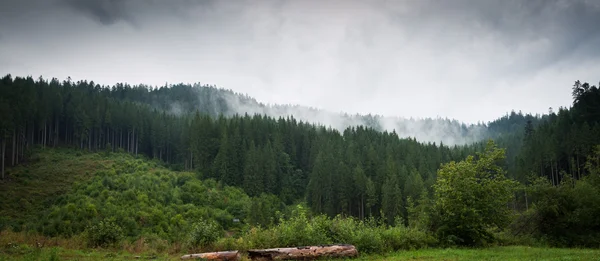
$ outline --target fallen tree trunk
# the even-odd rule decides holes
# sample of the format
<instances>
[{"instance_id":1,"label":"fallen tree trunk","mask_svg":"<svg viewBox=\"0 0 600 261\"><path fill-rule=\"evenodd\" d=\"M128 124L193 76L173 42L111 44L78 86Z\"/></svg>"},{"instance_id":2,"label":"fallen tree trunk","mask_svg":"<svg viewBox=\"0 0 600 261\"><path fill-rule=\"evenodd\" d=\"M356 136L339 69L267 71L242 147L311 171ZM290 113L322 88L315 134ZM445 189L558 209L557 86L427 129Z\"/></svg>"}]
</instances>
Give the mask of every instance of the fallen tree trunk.
<instances>
[{"instance_id":1,"label":"fallen tree trunk","mask_svg":"<svg viewBox=\"0 0 600 261\"><path fill-rule=\"evenodd\" d=\"M304 247L282 248L262 249L248 250L248 257L253 260L299 260L314 259L324 257L356 257L358 253L357 249L352 245L327 245L325 246L308 246Z\"/></svg>"},{"instance_id":2,"label":"fallen tree trunk","mask_svg":"<svg viewBox=\"0 0 600 261\"><path fill-rule=\"evenodd\" d=\"M181 259L201 259L210 260L231 261L238 261L241 259L240 255L238 251L224 251L222 252L211 252L195 254L191 254L182 256Z\"/></svg>"}]
</instances>

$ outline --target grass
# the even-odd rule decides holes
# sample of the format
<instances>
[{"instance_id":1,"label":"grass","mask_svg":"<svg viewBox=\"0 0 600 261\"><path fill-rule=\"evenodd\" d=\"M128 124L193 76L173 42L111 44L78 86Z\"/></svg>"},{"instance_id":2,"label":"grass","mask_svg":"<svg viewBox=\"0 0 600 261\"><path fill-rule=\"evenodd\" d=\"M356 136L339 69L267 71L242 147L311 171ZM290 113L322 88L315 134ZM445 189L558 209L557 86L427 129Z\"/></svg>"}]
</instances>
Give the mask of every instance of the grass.
<instances>
[{"instance_id":1,"label":"grass","mask_svg":"<svg viewBox=\"0 0 600 261\"><path fill-rule=\"evenodd\" d=\"M504 261L511 260L600 260L600 250L596 249L574 249L552 248L541 248L521 246L508 246L504 247L497 247L477 249L427 249L408 251L402 251L382 256L374 255L364 256L357 260L450 260L500 260Z\"/></svg>"},{"instance_id":2,"label":"grass","mask_svg":"<svg viewBox=\"0 0 600 261\"><path fill-rule=\"evenodd\" d=\"M99 249L92 249L78 250L59 248L41 248L31 247L24 245L18 245L11 248L13 249L0 251L0 261L8 260L23 261L44 261L73 260L85 261L98 260L132 260L136 259L169 260L179 260L179 256L170 256L166 254L159 254L149 253L135 254L122 251L115 251Z\"/></svg>"},{"instance_id":3,"label":"grass","mask_svg":"<svg viewBox=\"0 0 600 261\"><path fill-rule=\"evenodd\" d=\"M600 250L594 249L570 249L548 248L537 248L521 246L512 246L508 247L496 247L480 249L428 249L396 252L385 255L364 255L354 260L444 260L448 261L451 260L600 260ZM76 250L72 250L60 248L37 248L24 245L18 245L10 247L4 246L0 252L0 260L70 260L79 260L83 261L94 260L129 260L140 259L165 260L180 260L180 255L155 254L151 253L133 254L123 251L115 251L99 249Z\"/></svg>"}]
</instances>

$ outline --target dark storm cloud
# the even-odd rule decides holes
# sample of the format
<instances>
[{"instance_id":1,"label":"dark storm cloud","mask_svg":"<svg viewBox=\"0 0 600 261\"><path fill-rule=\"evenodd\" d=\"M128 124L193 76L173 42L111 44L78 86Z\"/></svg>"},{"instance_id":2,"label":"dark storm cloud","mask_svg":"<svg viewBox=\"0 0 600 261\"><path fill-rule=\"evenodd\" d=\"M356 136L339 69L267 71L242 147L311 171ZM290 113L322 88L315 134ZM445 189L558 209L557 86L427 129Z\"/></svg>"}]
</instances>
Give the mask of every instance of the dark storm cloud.
<instances>
[{"instance_id":1,"label":"dark storm cloud","mask_svg":"<svg viewBox=\"0 0 600 261\"><path fill-rule=\"evenodd\" d=\"M600 16L600 1L596 0L500 0L496 1L488 0L424 0L420 1L408 1L409 8L402 9L401 14L395 13L393 7L389 13L397 22L414 25L413 31L416 35L425 27L429 27L438 34L435 37L450 44L455 40L462 41L467 40L476 41L480 38L489 37L513 51L524 51L523 58L505 70L525 69L531 67L536 69L567 58L576 59L586 59L600 55Z\"/></svg>"},{"instance_id":2,"label":"dark storm cloud","mask_svg":"<svg viewBox=\"0 0 600 261\"><path fill-rule=\"evenodd\" d=\"M59 0L65 5L79 12L104 25L111 25L121 21L129 23L136 26L143 26L139 20L141 16L147 15L164 14L185 16L185 12L188 8L200 6L209 7L215 0L176 0L172 1L152 0Z\"/></svg>"},{"instance_id":3,"label":"dark storm cloud","mask_svg":"<svg viewBox=\"0 0 600 261\"><path fill-rule=\"evenodd\" d=\"M104 25L110 25L121 20L130 22L134 21L132 15L125 4L126 0L64 0L65 4L81 12Z\"/></svg>"}]
</instances>

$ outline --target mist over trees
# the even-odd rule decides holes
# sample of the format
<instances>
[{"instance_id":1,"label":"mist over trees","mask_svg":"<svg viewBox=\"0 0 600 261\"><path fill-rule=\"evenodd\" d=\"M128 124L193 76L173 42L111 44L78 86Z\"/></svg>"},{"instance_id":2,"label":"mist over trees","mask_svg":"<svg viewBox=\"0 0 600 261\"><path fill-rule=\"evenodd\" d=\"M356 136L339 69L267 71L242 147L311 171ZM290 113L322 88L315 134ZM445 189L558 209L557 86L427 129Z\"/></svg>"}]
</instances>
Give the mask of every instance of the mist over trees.
<instances>
[{"instance_id":1,"label":"mist over trees","mask_svg":"<svg viewBox=\"0 0 600 261\"><path fill-rule=\"evenodd\" d=\"M155 87L139 85L118 84L112 87L115 91L114 97L124 100L146 104L164 111L177 115L192 113L197 111L215 117L223 115L228 117L247 114L251 115L260 114L275 118L285 118L291 116L298 120L336 129L341 132L349 127L362 125L380 131L396 132L402 138L414 138L421 142L432 142L450 145L465 145L501 135L507 130L496 130L488 131L488 127L483 123L467 125L456 120L438 118L434 119L430 118L420 119L395 117L375 115L350 115L346 113L337 113L299 105L279 104L264 104L247 95L209 85L193 84L184 84L180 83Z\"/></svg>"}]
</instances>

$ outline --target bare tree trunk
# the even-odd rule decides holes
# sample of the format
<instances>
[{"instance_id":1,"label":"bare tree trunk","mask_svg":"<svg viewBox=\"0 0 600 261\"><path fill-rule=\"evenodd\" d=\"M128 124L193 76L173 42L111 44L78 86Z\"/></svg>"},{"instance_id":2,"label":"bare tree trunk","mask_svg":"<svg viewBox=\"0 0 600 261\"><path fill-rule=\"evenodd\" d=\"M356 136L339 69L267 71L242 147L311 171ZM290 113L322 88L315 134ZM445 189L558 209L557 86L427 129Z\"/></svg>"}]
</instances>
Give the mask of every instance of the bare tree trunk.
<instances>
[{"instance_id":1,"label":"bare tree trunk","mask_svg":"<svg viewBox=\"0 0 600 261\"><path fill-rule=\"evenodd\" d=\"M5 178L5 156L6 140L3 136L2 138L2 169L1 174L2 172L2 180L6 179Z\"/></svg>"},{"instance_id":2,"label":"bare tree trunk","mask_svg":"<svg viewBox=\"0 0 600 261\"><path fill-rule=\"evenodd\" d=\"M16 127L14 127L13 130L13 134L12 151L12 157L11 166L14 166L15 164L15 157L17 149L16 144Z\"/></svg>"},{"instance_id":3,"label":"bare tree trunk","mask_svg":"<svg viewBox=\"0 0 600 261\"><path fill-rule=\"evenodd\" d=\"M364 207L365 207L364 200L364 196L365 195L361 196L361 219L364 219L365 218L365 214Z\"/></svg>"},{"instance_id":4,"label":"bare tree trunk","mask_svg":"<svg viewBox=\"0 0 600 261\"><path fill-rule=\"evenodd\" d=\"M47 126L45 122L44 123L43 135L42 142L42 148L45 148L46 144L46 134Z\"/></svg>"},{"instance_id":5,"label":"bare tree trunk","mask_svg":"<svg viewBox=\"0 0 600 261\"><path fill-rule=\"evenodd\" d=\"M131 134L128 130L127 133L127 152L129 153L131 152L130 148L131 140L130 135L131 137L130 133Z\"/></svg>"},{"instance_id":6,"label":"bare tree trunk","mask_svg":"<svg viewBox=\"0 0 600 261\"><path fill-rule=\"evenodd\" d=\"M135 153L135 145L136 147L135 140L135 126L133 129L131 141L132 141L132 145L131 152L132 154Z\"/></svg>"},{"instance_id":7,"label":"bare tree trunk","mask_svg":"<svg viewBox=\"0 0 600 261\"><path fill-rule=\"evenodd\" d=\"M60 123L58 117L56 118L55 127L55 131L54 135L55 135L54 143L54 147L56 147L58 143L59 137L59 125Z\"/></svg>"},{"instance_id":8,"label":"bare tree trunk","mask_svg":"<svg viewBox=\"0 0 600 261\"><path fill-rule=\"evenodd\" d=\"M65 121L65 142L68 146L69 144L68 128L68 124L66 120Z\"/></svg>"},{"instance_id":9,"label":"bare tree trunk","mask_svg":"<svg viewBox=\"0 0 600 261\"><path fill-rule=\"evenodd\" d=\"M136 157L138 155L139 139L139 135L140 134L136 135L135 140L136 138L135 143L135 153Z\"/></svg>"},{"instance_id":10,"label":"bare tree trunk","mask_svg":"<svg viewBox=\"0 0 600 261\"><path fill-rule=\"evenodd\" d=\"M34 145L34 141L35 125L36 124L32 123L31 131L30 132L30 136L31 140L30 143L27 143L26 148L28 149L30 144L32 146Z\"/></svg>"},{"instance_id":11,"label":"bare tree trunk","mask_svg":"<svg viewBox=\"0 0 600 261\"><path fill-rule=\"evenodd\" d=\"M191 254L182 256L181 259L193 259L212 260L223 260L221 261L230 260L237 260L235 261L241 260L241 257L238 251L225 251L221 252L212 252L196 254Z\"/></svg>"},{"instance_id":12,"label":"bare tree trunk","mask_svg":"<svg viewBox=\"0 0 600 261\"><path fill-rule=\"evenodd\" d=\"M552 167L552 160L550 160L550 176L552 176L552 185L555 185L556 187L556 183L554 181L554 169Z\"/></svg>"},{"instance_id":13,"label":"bare tree trunk","mask_svg":"<svg viewBox=\"0 0 600 261\"><path fill-rule=\"evenodd\" d=\"M578 178L576 179L581 179L580 169L580 165L578 164L580 164L579 159L579 153L577 153L577 174Z\"/></svg>"},{"instance_id":14,"label":"bare tree trunk","mask_svg":"<svg viewBox=\"0 0 600 261\"><path fill-rule=\"evenodd\" d=\"M525 197L525 201L526 209L528 212L528 201L527 192L525 189L525 195L524 193Z\"/></svg>"},{"instance_id":15,"label":"bare tree trunk","mask_svg":"<svg viewBox=\"0 0 600 261\"><path fill-rule=\"evenodd\" d=\"M19 162L19 154L20 150L19 149L21 145L20 144L20 139L17 139L16 142L17 144L15 148L16 152L15 151L16 156L14 165L18 164Z\"/></svg>"}]
</instances>

